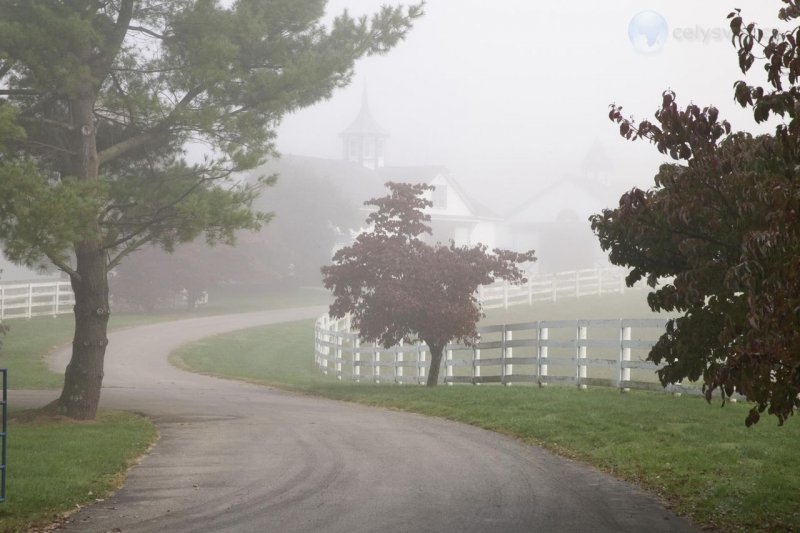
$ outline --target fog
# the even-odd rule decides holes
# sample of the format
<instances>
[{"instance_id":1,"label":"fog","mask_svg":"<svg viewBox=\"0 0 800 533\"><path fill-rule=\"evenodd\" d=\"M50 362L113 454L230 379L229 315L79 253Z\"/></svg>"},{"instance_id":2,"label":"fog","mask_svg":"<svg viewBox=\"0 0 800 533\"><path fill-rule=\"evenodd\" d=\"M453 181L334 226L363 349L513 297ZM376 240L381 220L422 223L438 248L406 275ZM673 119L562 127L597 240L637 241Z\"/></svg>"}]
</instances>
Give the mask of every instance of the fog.
<instances>
[{"instance_id":1,"label":"fog","mask_svg":"<svg viewBox=\"0 0 800 533\"><path fill-rule=\"evenodd\" d=\"M680 104L716 105L737 129L751 129L751 116L733 103L732 82L741 78L726 16L735 7L742 8L746 19L765 21L765 26L774 27L779 1L614 1L533 2L529 0L431 0L407 40L385 56L372 57L358 63L353 83L328 100L286 118L279 130L278 146L282 153L341 159L343 153L339 134L356 116L366 86L373 116L388 133L387 165L443 164L473 197L480 198L500 215L527 200L549 182L580 173L583 157L598 142L613 163L610 176L614 192L649 185L662 157L649 145L622 140L607 116L609 103L618 103L637 118L652 117L664 89L676 90ZM629 23L639 13L650 9L662 15L669 27L668 39L656 53L640 53L629 38ZM348 9L354 15L374 12L386 0L330 0L327 11L332 14Z\"/></svg>"},{"instance_id":2,"label":"fog","mask_svg":"<svg viewBox=\"0 0 800 533\"><path fill-rule=\"evenodd\" d=\"M354 181L364 176L351 174L348 187L338 187L343 173L293 163L290 156L304 156L341 163L344 154L341 133L358 115L366 92L373 117L389 134L385 155L386 166L434 165L445 168L467 196L487 206L497 226L495 244L520 250L535 248L544 272L594 265L603 260L587 222L588 215L610 206L632 186L649 187L662 157L648 143L624 141L607 115L613 102L638 119L652 117L666 88L677 92L679 104L716 105L736 129L754 130L751 114L733 103L733 82L742 78L726 17L733 8L742 7L746 20L763 21L765 29L775 26L780 2L773 0L695 2L690 0L534 2L529 0L429 0L407 39L387 54L358 61L351 84L324 101L286 117L278 128L277 149L286 156L270 169L283 175L276 188L267 190L259 207L277 214L261 236L242 239L259 250L235 261L258 277L280 284L287 275L310 284L319 284L319 266L330 259L331 242L347 245L348 229L360 227L351 216L364 198L354 194ZM347 9L354 16L375 13L386 0L329 0L327 20ZM526 209L541 216L510 238L509 217ZM644 12L667 25L658 40L648 43L641 17ZM32 277L32 272L0 262L4 281ZM574 259L590 248L594 257L576 264ZM589 201L577 199L584 185L592 189ZM750 80L763 83L762 69L754 68ZM553 193L552 185L573 181L573 186ZM590 172L599 158L604 165L601 176ZM193 146L190 158L204 156ZM379 182L363 188L372 194ZM572 235L558 234L567 224ZM314 239L310 228L323 228ZM555 257L568 247L572 254ZM481 230L473 240L492 232Z\"/></svg>"}]
</instances>

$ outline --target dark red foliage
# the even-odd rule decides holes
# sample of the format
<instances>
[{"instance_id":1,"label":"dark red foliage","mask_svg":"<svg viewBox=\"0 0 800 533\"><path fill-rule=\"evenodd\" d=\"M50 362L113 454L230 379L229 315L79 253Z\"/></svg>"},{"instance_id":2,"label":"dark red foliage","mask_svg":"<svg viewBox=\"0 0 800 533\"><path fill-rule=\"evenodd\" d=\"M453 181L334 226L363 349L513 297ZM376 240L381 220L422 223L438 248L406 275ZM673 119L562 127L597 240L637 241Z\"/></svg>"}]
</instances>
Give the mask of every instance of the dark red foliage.
<instances>
[{"instance_id":1,"label":"dark red foliage","mask_svg":"<svg viewBox=\"0 0 800 533\"><path fill-rule=\"evenodd\" d=\"M683 316L671 322L648 358L667 365L658 373L662 383L702 379L708 400L716 389L726 398L737 391L755 404L746 420L747 426L756 423L764 411L776 416L782 425L800 406L800 173L800 93L795 85L800 75L800 29L767 35L754 24L745 24L738 11L730 15L741 68L746 73L758 60L752 50L757 46L764 55L768 84L767 88L736 82L734 96L741 105L752 108L756 123L773 116L784 117L773 135L752 136L746 133L733 133L714 107L679 109L672 92L665 92L655 123L644 121L637 124L623 116L620 107L611 106L610 118L620 125L620 134L629 139L645 138L678 162L661 166L651 190L634 189L622 196L619 207L592 217L592 226L613 263L630 267L629 285L643 278L655 289L659 280L675 278L651 292L647 299L653 309L683 312ZM800 1L785 0L779 17L788 22L800 17Z\"/></svg>"},{"instance_id":2,"label":"dark red foliage","mask_svg":"<svg viewBox=\"0 0 800 533\"><path fill-rule=\"evenodd\" d=\"M322 268L324 286L332 291L336 301L330 306L330 314L337 318L350 313L361 340L378 342L388 348L403 340L407 342L422 340L429 346L432 356L428 384L434 385L443 348L452 340L470 345L477 337L476 324L483 315L476 294L478 287L502 279L515 283L526 282L518 264L535 260L533 252L518 253L497 249L488 254L485 246L459 247L453 243L429 245L419 237L426 233L430 234L429 217L422 211L432 204L422 196L431 186L389 182L387 186L391 192L389 196L371 200L365 203L378 208L366 219L373 229L358 236L354 244L337 252L333 259L333 264Z\"/></svg>"}]
</instances>

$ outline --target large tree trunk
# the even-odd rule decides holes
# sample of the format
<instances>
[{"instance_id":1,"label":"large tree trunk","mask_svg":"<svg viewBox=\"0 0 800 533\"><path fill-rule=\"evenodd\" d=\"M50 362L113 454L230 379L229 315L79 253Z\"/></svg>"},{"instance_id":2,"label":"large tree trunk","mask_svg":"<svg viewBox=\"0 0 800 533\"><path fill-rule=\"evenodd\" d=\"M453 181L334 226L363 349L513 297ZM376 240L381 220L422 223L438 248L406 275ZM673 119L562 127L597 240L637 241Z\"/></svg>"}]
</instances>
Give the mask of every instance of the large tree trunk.
<instances>
[{"instance_id":1,"label":"large tree trunk","mask_svg":"<svg viewBox=\"0 0 800 533\"><path fill-rule=\"evenodd\" d=\"M443 352L443 346L432 345L430 343L429 346L431 357L431 361L426 386L431 387L436 386L438 382Z\"/></svg>"},{"instance_id":2,"label":"large tree trunk","mask_svg":"<svg viewBox=\"0 0 800 533\"><path fill-rule=\"evenodd\" d=\"M70 273L76 303L74 308L75 322L72 356L66 371L63 391L58 401L58 411L67 416L78 419L95 419L99 401L103 375L104 356L107 344L107 326L110 313L108 295L107 264L98 221L94 220L86 231L87 238L75 244L76 271ZM70 102L73 131L73 153L69 173L82 181L92 182L99 179L99 168L93 110L94 104L94 94L91 84L87 83Z\"/></svg>"},{"instance_id":3,"label":"large tree trunk","mask_svg":"<svg viewBox=\"0 0 800 533\"><path fill-rule=\"evenodd\" d=\"M90 243L81 243L77 248L77 269L80 279L72 278L72 285L75 296L75 328L71 361L66 369L64 387L59 402L59 412L74 419L91 419L95 418L99 402L103 375L104 356L108 342L107 337L107 327L109 316L108 291L105 260L102 249Z\"/></svg>"}]
</instances>

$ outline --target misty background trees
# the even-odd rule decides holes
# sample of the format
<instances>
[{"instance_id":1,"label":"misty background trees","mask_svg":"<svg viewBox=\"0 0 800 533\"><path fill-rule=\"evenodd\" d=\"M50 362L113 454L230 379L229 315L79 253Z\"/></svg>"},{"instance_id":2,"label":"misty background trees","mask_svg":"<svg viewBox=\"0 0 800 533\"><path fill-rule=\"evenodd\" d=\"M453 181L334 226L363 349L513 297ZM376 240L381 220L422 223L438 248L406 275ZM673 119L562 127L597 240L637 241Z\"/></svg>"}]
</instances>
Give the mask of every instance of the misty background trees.
<instances>
[{"instance_id":1,"label":"misty background trees","mask_svg":"<svg viewBox=\"0 0 800 533\"><path fill-rule=\"evenodd\" d=\"M308 286L320 287L320 268L329 262L335 245L362 222L363 216L353 199L346 196L334 180L282 160L275 160L241 177L249 182L257 182L258 176L268 173L277 177L276 183L254 201L254 208L275 215L260 232L238 232L236 247L209 247L201 243L185 244L171 253L151 246L132 255L115 269L110 279L112 304L115 309L151 312L158 308L182 308L191 311L199 300L208 295L213 298L222 293L260 293L267 299L272 291Z\"/></svg>"}]
</instances>

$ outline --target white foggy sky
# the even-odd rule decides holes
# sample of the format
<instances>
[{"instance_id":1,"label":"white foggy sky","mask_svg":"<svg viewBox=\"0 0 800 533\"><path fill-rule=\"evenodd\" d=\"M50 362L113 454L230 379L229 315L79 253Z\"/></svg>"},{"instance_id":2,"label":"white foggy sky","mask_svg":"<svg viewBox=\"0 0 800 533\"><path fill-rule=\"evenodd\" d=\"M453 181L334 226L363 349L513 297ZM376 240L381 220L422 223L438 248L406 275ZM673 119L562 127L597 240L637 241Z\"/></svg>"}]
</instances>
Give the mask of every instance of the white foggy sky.
<instances>
[{"instance_id":1,"label":"white foggy sky","mask_svg":"<svg viewBox=\"0 0 800 533\"><path fill-rule=\"evenodd\" d=\"M363 86L367 83L372 113L389 134L388 165L445 164L471 195L500 211L518 205L547 183L564 175L577 174L586 151L598 139L612 160L620 192L634 185L649 186L660 159L653 147L622 140L607 116L609 103L616 102L637 118L652 117L664 88L676 90L680 104L717 105L736 128L751 129L750 114L734 106L732 84L741 77L735 51L728 39L676 41L674 31L698 28L728 30L726 16L734 7L742 7L745 17L774 27L781 2L774 0L728 0L612 1L536 2L532 0L428 0L424 15L405 41L387 55L360 61L352 84L324 102L286 117L279 130L278 147L283 153L335 158L342 157L339 135L359 110ZM661 52L653 56L636 53L627 35L630 19L645 9L661 13L670 25L670 37ZM353 14L373 13L387 0L329 0L328 13L336 14L347 8ZM750 79L764 83L760 67Z\"/></svg>"}]
</instances>

